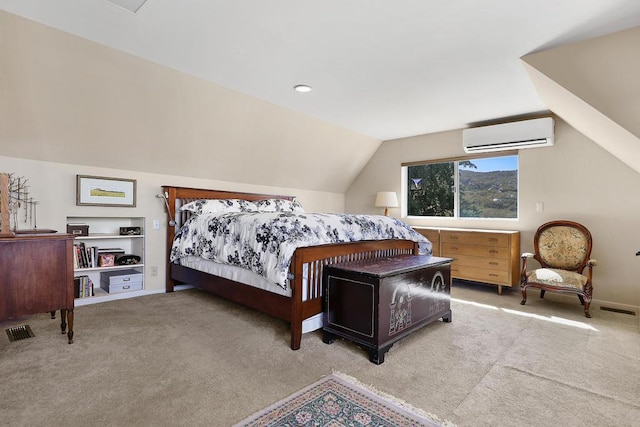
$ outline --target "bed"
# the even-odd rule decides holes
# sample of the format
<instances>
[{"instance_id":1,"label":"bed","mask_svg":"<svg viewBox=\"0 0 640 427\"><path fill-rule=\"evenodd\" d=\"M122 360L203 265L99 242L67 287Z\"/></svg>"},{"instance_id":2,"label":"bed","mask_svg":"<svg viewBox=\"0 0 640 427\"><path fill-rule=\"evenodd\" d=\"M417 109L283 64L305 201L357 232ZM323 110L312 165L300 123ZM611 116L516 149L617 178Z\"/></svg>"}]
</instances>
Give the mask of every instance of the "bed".
<instances>
[{"instance_id":1,"label":"bed","mask_svg":"<svg viewBox=\"0 0 640 427\"><path fill-rule=\"evenodd\" d=\"M162 195L165 199L169 217L167 237L167 256L170 261L167 265L166 292L173 292L176 285L187 284L286 321L290 323L290 346L294 351L300 348L304 320L322 314L322 271L324 266L335 263L408 254L419 254L419 244L423 251L430 252L430 243L418 232L412 240L399 238L325 244L296 248L288 264L287 281L287 289L282 290L264 289L253 284L243 283L243 279L236 280L238 276L233 274L211 274L211 270L203 269L189 263L189 258L172 260L175 256L174 244L177 239L184 235L186 227L198 215L192 211L183 211L184 206L209 200L214 201L241 200L260 203L275 199L294 202L295 196L288 196L164 186Z\"/></svg>"}]
</instances>

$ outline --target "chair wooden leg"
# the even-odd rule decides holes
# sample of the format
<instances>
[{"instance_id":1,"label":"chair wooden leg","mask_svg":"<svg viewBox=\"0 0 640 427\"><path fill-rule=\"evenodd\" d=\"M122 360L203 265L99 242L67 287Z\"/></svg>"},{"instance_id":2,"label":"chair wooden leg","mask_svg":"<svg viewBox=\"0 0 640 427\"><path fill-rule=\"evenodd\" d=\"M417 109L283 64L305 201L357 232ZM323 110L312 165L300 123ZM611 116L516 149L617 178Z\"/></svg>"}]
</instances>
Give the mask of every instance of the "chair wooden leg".
<instances>
[{"instance_id":1,"label":"chair wooden leg","mask_svg":"<svg viewBox=\"0 0 640 427\"><path fill-rule=\"evenodd\" d=\"M545 292L545 290L543 289L541 289L540 296L540 298L544 298Z\"/></svg>"},{"instance_id":2,"label":"chair wooden leg","mask_svg":"<svg viewBox=\"0 0 640 427\"><path fill-rule=\"evenodd\" d=\"M586 301L584 305L584 307L585 317L590 318L591 318L590 312L589 311L590 301Z\"/></svg>"},{"instance_id":3,"label":"chair wooden leg","mask_svg":"<svg viewBox=\"0 0 640 427\"><path fill-rule=\"evenodd\" d=\"M593 288L591 284L591 283L588 282L585 286L584 291L584 297L583 295L579 295L581 301L584 300L584 307L585 315L587 318L591 318L591 316L589 310L592 299L592 292Z\"/></svg>"},{"instance_id":4,"label":"chair wooden leg","mask_svg":"<svg viewBox=\"0 0 640 427\"><path fill-rule=\"evenodd\" d=\"M585 306L583 305L585 305L585 301L583 296L582 295L578 295L578 297L580 301L581 305Z\"/></svg>"},{"instance_id":5,"label":"chair wooden leg","mask_svg":"<svg viewBox=\"0 0 640 427\"><path fill-rule=\"evenodd\" d=\"M522 299L520 303L521 305L525 305L527 300L526 288L522 287L521 286Z\"/></svg>"}]
</instances>

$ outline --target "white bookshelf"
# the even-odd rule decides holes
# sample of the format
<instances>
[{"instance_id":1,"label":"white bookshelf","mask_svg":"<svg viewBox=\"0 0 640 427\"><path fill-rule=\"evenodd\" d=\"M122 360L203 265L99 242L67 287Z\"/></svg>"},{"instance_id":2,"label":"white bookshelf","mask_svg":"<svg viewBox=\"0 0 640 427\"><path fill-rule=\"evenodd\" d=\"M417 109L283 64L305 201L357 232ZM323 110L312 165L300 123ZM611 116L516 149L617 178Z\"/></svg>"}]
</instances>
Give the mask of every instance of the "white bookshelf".
<instances>
[{"instance_id":1,"label":"white bookshelf","mask_svg":"<svg viewBox=\"0 0 640 427\"><path fill-rule=\"evenodd\" d=\"M105 271L124 270L133 269L143 274L143 290L145 281L144 272L145 250L145 217L71 216L66 218L66 224L88 224L88 236L75 236L75 243L84 243L85 247L112 248L122 249L124 253L140 256L140 263L131 265L119 265L104 267L74 268L74 277L85 275L89 277L93 283L95 296L76 299L76 306L116 299L120 299L145 294L144 290L109 294L109 293L100 288L100 274ZM141 231L140 235L119 235L120 227L140 227Z\"/></svg>"}]
</instances>

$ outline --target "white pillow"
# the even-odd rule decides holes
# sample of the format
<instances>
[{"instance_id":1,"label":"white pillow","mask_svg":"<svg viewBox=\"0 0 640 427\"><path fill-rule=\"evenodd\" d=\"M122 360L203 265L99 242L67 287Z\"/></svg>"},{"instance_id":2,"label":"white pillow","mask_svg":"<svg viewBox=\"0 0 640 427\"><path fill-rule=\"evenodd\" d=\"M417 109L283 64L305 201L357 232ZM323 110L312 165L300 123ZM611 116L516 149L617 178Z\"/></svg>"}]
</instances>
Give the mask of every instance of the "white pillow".
<instances>
[{"instance_id":1,"label":"white pillow","mask_svg":"<svg viewBox=\"0 0 640 427\"><path fill-rule=\"evenodd\" d=\"M286 212L305 213L305 212L300 203L296 200L292 201L285 199L266 199L254 202L259 212Z\"/></svg>"},{"instance_id":2,"label":"white pillow","mask_svg":"<svg viewBox=\"0 0 640 427\"><path fill-rule=\"evenodd\" d=\"M254 202L240 199L199 199L186 204L179 209L182 211L190 211L197 215L211 213L251 212L258 210Z\"/></svg>"}]
</instances>

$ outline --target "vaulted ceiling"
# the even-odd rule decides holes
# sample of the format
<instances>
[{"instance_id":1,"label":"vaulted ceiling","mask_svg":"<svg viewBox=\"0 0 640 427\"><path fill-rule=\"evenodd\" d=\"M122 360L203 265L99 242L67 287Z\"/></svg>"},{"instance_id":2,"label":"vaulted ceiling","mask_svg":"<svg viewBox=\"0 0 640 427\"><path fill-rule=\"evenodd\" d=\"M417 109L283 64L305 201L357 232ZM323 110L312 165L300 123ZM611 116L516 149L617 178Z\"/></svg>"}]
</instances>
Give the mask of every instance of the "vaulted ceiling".
<instances>
[{"instance_id":1,"label":"vaulted ceiling","mask_svg":"<svg viewBox=\"0 0 640 427\"><path fill-rule=\"evenodd\" d=\"M526 56L523 61L535 87L550 110L616 157L640 173L640 124L638 120L640 113L640 33L640 26L628 30Z\"/></svg>"},{"instance_id":2,"label":"vaulted ceiling","mask_svg":"<svg viewBox=\"0 0 640 427\"><path fill-rule=\"evenodd\" d=\"M0 0L1 9L267 101L320 119L373 138L383 140L464 127L472 123L548 110L547 99L537 91L519 59L528 54L640 25L640 2L633 0L586 1L582 0L491 1L463 0L442 1L428 0L334 0L312 1L286 0L207 0L147 0L135 14L106 0ZM306 94L295 93L291 87L300 83L312 85L313 91Z\"/></svg>"}]
</instances>

